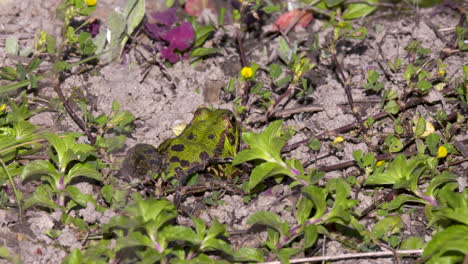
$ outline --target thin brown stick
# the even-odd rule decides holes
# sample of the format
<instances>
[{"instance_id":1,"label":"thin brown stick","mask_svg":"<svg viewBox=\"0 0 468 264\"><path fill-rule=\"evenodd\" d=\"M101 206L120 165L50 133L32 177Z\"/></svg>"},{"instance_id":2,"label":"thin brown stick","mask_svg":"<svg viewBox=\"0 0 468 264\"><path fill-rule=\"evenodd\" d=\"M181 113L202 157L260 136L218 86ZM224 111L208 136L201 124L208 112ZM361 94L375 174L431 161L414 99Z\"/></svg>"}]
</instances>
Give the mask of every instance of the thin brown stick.
<instances>
[{"instance_id":1,"label":"thin brown stick","mask_svg":"<svg viewBox=\"0 0 468 264\"><path fill-rule=\"evenodd\" d=\"M314 262L323 261L323 260L327 261L331 261L345 259L367 258L384 257L393 257L396 255L391 251L381 251L377 252L369 252L361 253L345 254L330 256L325 256L313 257L293 259L290 260L290 263L297 263ZM394 252L402 257L414 257L414 255L419 256L422 254L423 250L397 250ZM270 262L264 262L260 264L280 264L280 261L274 261Z\"/></svg>"}]
</instances>

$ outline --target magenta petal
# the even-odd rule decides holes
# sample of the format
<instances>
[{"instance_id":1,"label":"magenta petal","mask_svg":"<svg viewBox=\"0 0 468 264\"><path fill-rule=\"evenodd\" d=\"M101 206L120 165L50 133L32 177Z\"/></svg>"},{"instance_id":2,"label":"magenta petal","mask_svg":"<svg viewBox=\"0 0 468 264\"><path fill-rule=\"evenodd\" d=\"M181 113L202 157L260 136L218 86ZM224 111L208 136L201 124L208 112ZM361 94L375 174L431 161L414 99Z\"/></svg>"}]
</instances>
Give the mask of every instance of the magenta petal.
<instances>
[{"instance_id":1,"label":"magenta petal","mask_svg":"<svg viewBox=\"0 0 468 264\"><path fill-rule=\"evenodd\" d=\"M187 22L184 22L179 26L172 29L166 32L162 37L162 38L170 43L170 47L174 48L180 51L184 51L188 49L192 44L194 37L194 33L195 35L193 28L191 24Z\"/></svg>"},{"instance_id":2,"label":"magenta petal","mask_svg":"<svg viewBox=\"0 0 468 264\"><path fill-rule=\"evenodd\" d=\"M181 59L180 55L174 53L174 48L170 47L169 47L161 50L162 57L166 59L173 64L177 62Z\"/></svg>"},{"instance_id":3,"label":"magenta petal","mask_svg":"<svg viewBox=\"0 0 468 264\"><path fill-rule=\"evenodd\" d=\"M176 21L176 8L171 8L161 12L155 12L151 13L151 15L157 22L158 23L169 27L173 25Z\"/></svg>"}]
</instances>

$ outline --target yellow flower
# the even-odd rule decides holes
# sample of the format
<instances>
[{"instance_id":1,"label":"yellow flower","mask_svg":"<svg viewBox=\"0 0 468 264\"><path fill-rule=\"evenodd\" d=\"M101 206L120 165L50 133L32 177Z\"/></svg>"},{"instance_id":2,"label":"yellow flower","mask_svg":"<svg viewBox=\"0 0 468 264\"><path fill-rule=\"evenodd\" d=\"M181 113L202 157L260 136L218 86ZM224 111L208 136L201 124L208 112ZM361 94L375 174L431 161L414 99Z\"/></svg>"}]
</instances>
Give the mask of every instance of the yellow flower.
<instances>
[{"instance_id":1,"label":"yellow flower","mask_svg":"<svg viewBox=\"0 0 468 264\"><path fill-rule=\"evenodd\" d=\"M345 27L345 23L343 22L339 22L338 25L338 27L343 28Z\"/></svg>"},{"instance_id":2,"label":"yellow flower","mask_svg":"<svg viewBox=\"0 0 468 264\"><path fill-rule=\"evenodd\" d=\"M344 138L340 136L339 136L335 138L333 142L335 144L339 143L344 141Z\"/></svg>"},{"instance_id":3,"label":"yellow flower","mask_svg":"<svg viewBox=\"0 0 468 264\"><path fill-rule=\"evenodd\" d=\"M86 0L86 4L89 6L93 6L97 4L97 0Z\"/></svg>"},{"instance_id":4,"label":"yellow flower","mask_svg":"<svg viewBox=\"0 0 468 264\"><path fill-rule=\"evenodd\" d=\"M447 156L447 148L444 146L440 146L438 149L437 153L437 157L439 158L443 158Z\"/></svg>"},{"instance_id":5,"label":"yellow flower","mask_svg":"<svg viewBox=\"0 0 468 264\"><path fill-rule=\"evenodd\" d=\"M377 162L376 165L378 167L382 166L385 162L384 160L381 160Z\"/></svg>"},{"instance_id":6,"label":"yellow flower","mask_svg":"<svg viewBox=\"0 0 468 264\"><path fill-rule=\"evenodd\" d=\"M0 107L0 114L3 113L4 109L5 111L6 105L7 104L2 104Z\"/></svg>"},{"instance_id":7,"label":"yellow flower","mask_svg":"<svg viewBox=\"0 0 468 264\"><path fill-rule=\"evenodd\" d=\"M251 67L243 67L240 73L242 74L240 75L246 79L250 79L253 75L253 71Z\"/></svg>"},{"instance_id":8,"label":"yellow flower","mask_svg":"<svg viewBox=\"0 0 468 264\"><path fill-rule=\"evenodd\" d=\"M438 73L440 76L444 76L446 72L444 71L446 70L439 70Z\"/></svg>"}]
</instances>

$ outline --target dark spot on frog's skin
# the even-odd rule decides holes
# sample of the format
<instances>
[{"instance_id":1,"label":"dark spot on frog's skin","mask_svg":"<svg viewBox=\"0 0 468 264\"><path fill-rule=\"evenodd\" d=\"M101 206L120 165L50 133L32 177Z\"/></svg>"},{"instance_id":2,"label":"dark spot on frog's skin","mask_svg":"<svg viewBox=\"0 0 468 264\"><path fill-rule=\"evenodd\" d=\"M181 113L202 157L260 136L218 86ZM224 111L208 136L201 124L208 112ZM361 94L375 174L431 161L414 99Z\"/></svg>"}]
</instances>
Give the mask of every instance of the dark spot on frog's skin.
<instances>
[{"instance_id":1,"label":"dark spot on frog's skin","mask_svg":"<svg viewBox=\"0 0 468 264\"><path fill-rule=\"evenodd\" d=\"M172 151L181 152L184 150L184 145L182 144L176 144L175 146L174 144L171 148Z\"/></svg>"},{"instance_id":2,"label":"dark spot on frog's skin","mask_svg":"<svg viewBox=\"0 0 468 264\"><path fill-rule=\"evenodd\" d=\"M156 149L152 148L148 148L150 149L146 149L142 152L146 155L151 155L155 153L156 151Z\"/></svg>"},{"instance_id":3,"label":"dark spot on frog's skin","mask_svg":"<svg viewBox=\"0 0 468 264\"><path fill-rule=\"evenodd\" d=\"M215 138L214 134L209 134L208 137L208 139L213 140Z\"/></svg>"},{"instance_id":4,"label":"dark spot on frog's skin","mask_svg":"<svg viewBox=\"0 0 468 264\"><path fill-rule=\"evenodd\" d=\"M206 152L204 151L199 154L199 158L202 160L207 160L209 158L209 154Z\"/></svg>"},{"instance_id":5,"label":"dark spot on frog's skin","mask_svg":"<svg viewBox=\"0 0 468 264\"><path fill-rule=\"evenodd\" d=\"M186 160L180 160L180 163L182 167L189 167L190 166L190 162Z\"/></svg>"},{"instance_id":6,"label":"dark spot on frog's skin","mask_svg":"<svg viewBox=\"0 0 468 264\"><path fill-rule=\"evenodd\" d=\"M190 133L187 138L188 140L192 140L196 137L191 133Z\"/></svg>"},{"instance_id":7,"label":"dark spot on frog's skin","mask_svg":"<svg viewBox=\"0 0 468 264\"><path fill-rule=\"evenodd\" d=\"M180 159L176 156L172 156L169 161L172 162L180 162Z\"/></svg>"}]
</instances>

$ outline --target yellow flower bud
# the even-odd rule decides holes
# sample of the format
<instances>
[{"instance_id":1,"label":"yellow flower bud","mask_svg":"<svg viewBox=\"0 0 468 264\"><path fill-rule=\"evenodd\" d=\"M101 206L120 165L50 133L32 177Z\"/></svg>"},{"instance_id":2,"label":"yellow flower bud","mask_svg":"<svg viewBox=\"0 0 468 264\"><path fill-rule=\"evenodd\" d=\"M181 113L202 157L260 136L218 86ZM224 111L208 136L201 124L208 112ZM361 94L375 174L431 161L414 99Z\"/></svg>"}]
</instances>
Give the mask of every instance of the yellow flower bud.
<instances>
[{"instance_id":1,"label":"yellow flower bud","mask_svg":"<svg viewBox=\"0 0 468 264\"><path fill-rule=\"evenodd\" d=\"M335 138L333 142L335 144L339 143L344 141L344 138L340 136L339 136Z\"/></svg>"},{"instance_id":2,"label":"yellow flower bud","mask_svg":"<svg viewBox=\"0 0 468 264\"><path fill-rule=\"evenodd\" d=\"M448 152L447 153L447 148L444 146L440 146L438 149L437 153L437 157L439 158L443 158L446 157Z\"/></svg>"},{"instance_id":3,"label":"yellow flower bud","mask_svg":"<svg viewBox=\"0 0 468 264\"><path fill-rule=\"evenodd\" d=\"M376 165L378 167L382 166L385 162L384 160L381 160L377 162Z\"/></svg>"},{"instance_id":4,"label":"yellow flower bud","mask_svg":"<svg viewBox=\"0 0 468 264\"><path fill-rule=\"evenodd\" d=\"M93 6L97 4L97 0L86 0L86 4L89 6Z\"/></svg>"},{"instance_id":5,"label":"yellow flower bud","mask_svg":"<svg viewBox=\"0 0 468 264\"><path fill-rule=\"evenodd\" d=\"M243 67L240 73L242 74L240 75L246 79L250 79L253 75L253 71L251 67Z\"/></svg>"},{"instance_id":6,"label":"yellow flower bud","mask_svg":"<svg viewBox=\"0 0 468 264\"><path fill-rule=\"evenodd\" d=\"M446 72L444 71L446 70L439 70L438 73L440 76L444 76Z\"/></svg>"}]
</instances>

